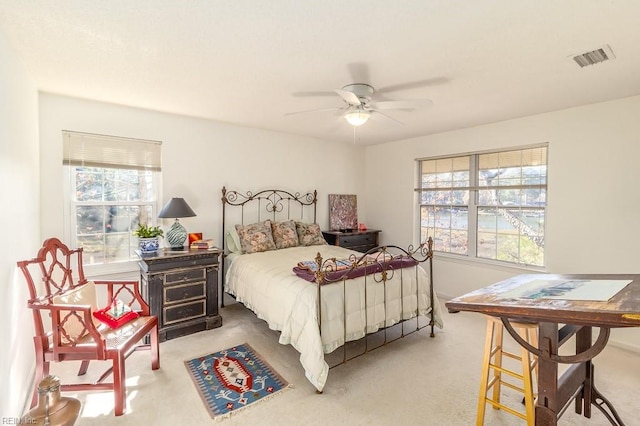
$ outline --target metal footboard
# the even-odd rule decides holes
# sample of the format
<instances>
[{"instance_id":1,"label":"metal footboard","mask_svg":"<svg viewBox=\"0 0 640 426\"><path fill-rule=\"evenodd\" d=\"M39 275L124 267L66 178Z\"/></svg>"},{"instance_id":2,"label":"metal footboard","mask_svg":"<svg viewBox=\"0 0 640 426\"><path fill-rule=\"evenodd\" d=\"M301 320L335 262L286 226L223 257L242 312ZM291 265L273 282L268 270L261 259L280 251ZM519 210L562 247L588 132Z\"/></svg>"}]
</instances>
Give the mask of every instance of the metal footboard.
<instances>
[{"instance_id":1,"label":"metal footboard","mask_svg":"<svg viewBox=\"0 0 640 426\"><path fill-rule=\"evenodd\" d=\"M328 361L330 368L334 367L430 326L430 337L435 337L434 329L435 323L435 302L433 280L433 242L430 237L427 242L415 248L411 246L407 249L391 245L376 247L361 255L351 255L347 266L340 269L335 258L323 259L319 252L316 258L315 282L317 289L317 308L318 326L322 337L322 292L330 285L341 285L343 290L343 313L344 342L340 361L332 363ZM361 274L364 278L364 301L365 335L359 340L349 340L347 334L348 325L347 298L347 288L350 279ZM383 287L383 303L384 315L381 329L369 333L369 328L376 328L379 323L369 324L369 318L376 320L375 312L369 311L377 309L375 305L369 306L369 293L375 285ZM399 319L397 323L389 325L387 316L389 312L387 296L391 286L398 286L400 293L400 304ZM405 277L409 274L415 274L415 310L405 308ZM426 265L427 280L426 284L429 297L428 305L426 306L427 322L424 321L425 305L421 306L421 288L418 269ZM365 347L352 356L348 355L348 347L355 343ZM400 330L393 333L389 331L399 326ZM370 344L372 340L382 341L376 344ZM332 358L336 358L334 350ZM393 278L400 278L396 282ZM408 323L410 328L406 329Z\"/></svg>"}]
</instances>

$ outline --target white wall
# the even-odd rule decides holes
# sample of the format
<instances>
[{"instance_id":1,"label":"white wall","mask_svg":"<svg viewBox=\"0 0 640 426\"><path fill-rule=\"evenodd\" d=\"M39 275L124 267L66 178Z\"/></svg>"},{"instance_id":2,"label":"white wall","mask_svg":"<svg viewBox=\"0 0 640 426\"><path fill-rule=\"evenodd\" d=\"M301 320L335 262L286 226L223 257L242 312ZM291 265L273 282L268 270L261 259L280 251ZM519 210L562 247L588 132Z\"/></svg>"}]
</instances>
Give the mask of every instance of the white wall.
<instances>
[{"instance_id":1,"label":"white wall","mask_svg":"<svg viewBox=\"0 0 640 426\"><path fill-rule=\"evenodd\" d=\"M639 273L638 249L640 200L638 159L640 154L640 97L638 96L444 133L369 147L366 153L366 199L369 221L381 225L383 242L415 243L418 235L413 189L417 180L415 158L445 155L548 142L548 209L545 240L546 270L551 273ZM438 257L434 261L434 276L438 293L446 297L456 296L526 271L469 261L459 261ZM640 351L640 329L616 330L611 341Z\"/></svg>"},{"instance_id":2,"label":"white wall","mask_svg":"<svg viewBox=\"0 0 640 426\"><path fill-rule=\"evenodd\" d=\"M328 193L350 193L363 194L364 157L362 147L232 125L223 123L49 94L40 94L40 130L43 161L41 165L42 203L48 207L41 215L43 236L63 238L63 215L62 130L69 130L163 141L163 203L172 197L184 197L198 216L180 220L190 232L203 232L205 237L221 242L221 190L223 186L242 191L281 188L296 192L318 189L318 221L322 227L328 226ZM171 226L172 220L165 220L162 224L165 228ZM362 208L361 217L366 218L366 210Z\"/></svg>"},{"instance_id":3,"label":"white wall","mask_svg":"<svg viewBox=\"0 0 640 426\"><path fill-rule=\"evenodd\" d=\"M27 287L15 261L34 257L40 245L39 202L39 163L37 90L17 56L9 48L4 34L0 31L0 179L4 201L0 210L0 222L2 226L2 243L0 249L0 381L0 419L21 417L25 402L30 395L34 368L34 355L32 339L33 331L30 311L26 306L28 296Z\"/></svg>"}]
</instances>

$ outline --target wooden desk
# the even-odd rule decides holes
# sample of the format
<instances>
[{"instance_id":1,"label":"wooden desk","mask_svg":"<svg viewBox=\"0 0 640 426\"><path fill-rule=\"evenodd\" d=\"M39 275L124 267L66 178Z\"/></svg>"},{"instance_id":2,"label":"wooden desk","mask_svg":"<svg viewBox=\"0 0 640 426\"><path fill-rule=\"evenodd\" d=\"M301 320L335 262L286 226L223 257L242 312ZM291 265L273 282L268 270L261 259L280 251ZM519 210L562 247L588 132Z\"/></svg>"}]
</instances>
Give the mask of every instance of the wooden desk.
<instances>
[{"instance_id":1,"label":"wooden desk","mask_svg":"<svg viewBox=\"0 0 640 426\"><path fill-rule=\"evenodd\" d=\"M611 328L624 327L640 327L640 275L633 274L583 275L530 274L517 276L451 300L445 304L450 312L469 311L500 317L507 330L516 341L539 357L538 386L538 397L535 410L536 425L554 425L574 399L576 412L590 418L592 404L596 406L613 425L624 425L612 404L595 388L593 358L603 350L607 343ZM629 284L607 301L589 301L512 297L505 297L505 292L510 292L536 279L543 280L630 280ZM510 325L510 319L539 322L539 347L535 348L523 341ZM575 354L559 355L559 347L575 335ZM573 364L558 378L558 363ZM594 327L599 328L598 338L592 343L592 331Z\"/></svg>"}]
</instances>

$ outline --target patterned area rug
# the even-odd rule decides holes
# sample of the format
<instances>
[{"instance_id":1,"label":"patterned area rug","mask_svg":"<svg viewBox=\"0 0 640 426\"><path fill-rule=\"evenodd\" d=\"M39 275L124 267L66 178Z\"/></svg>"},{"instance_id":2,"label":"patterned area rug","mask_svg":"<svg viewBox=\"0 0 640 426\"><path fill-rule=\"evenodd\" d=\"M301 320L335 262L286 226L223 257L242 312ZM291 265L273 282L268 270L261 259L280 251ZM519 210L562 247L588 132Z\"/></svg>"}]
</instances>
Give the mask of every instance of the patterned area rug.
<instances>
[{"instance_id":1,"label":"patterned area rug","mask_svg":"<svg viewBox=\"0 0 640 426\"><path fill-rule=\"evenodd\" d=\"M262 359L260 355L246 343L231 348L185 361L186 366L200 394L212 417L216 419L224 418L257 402L268 399L277 393L290 387L286 381Z\"/></svg>"}]
</instances>

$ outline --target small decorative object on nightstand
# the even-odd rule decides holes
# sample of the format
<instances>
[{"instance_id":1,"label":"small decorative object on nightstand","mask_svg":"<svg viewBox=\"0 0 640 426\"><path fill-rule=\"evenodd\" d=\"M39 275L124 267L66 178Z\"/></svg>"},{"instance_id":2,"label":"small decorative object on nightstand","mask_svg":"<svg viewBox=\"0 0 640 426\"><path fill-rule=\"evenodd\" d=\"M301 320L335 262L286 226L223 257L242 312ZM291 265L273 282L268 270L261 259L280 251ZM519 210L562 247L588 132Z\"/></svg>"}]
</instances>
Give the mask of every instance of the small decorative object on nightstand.
<instances>
[{"instance_id":1,"label":"small decorative object on nightstand","mask_svg":"<svg viewBox=\"0 0 640 426\"><path fill-rule=\"evenodd\" d=\"M172 249L182 250L187 239L187 232L183 225L179 222L179 218L192 217L196 216L195 212L190 207L183 198L172 198L163 208L159 213L158 218L175 218L175 221L168 231L166 237Z\"/></svg>"},{"instance_id":2,"label":"small decorative object on nightstand","mask_svg":"<svg viewBox=\"0 0 640 426\"><path fill-rule=\"evenodd\" d=\"M144 253L149 253L157 251L159 248L159 237L163 236L163 230L158 226L146 225L142 223L139 223L137 229L133 232L134 236L137 236L139 240L139 246L140 250Z\"/></svg>"},{"instance_id":3,"label":"small decorative object on nightstand","mask_svg":"<svg viewBox=\"0 0 640 426\"><path fill-rule=\"evenodd\" d=\"M185 335L222 326L222 321L218 307L218 282L219 258L222 251L216 248L207 250L185 248L184 252L167 249L148 254L138 251L142 295L149 305L151 314L158 317L159 340L163 341Z\"/></svg>"},{"instance_id":4,"label":"small decorative object on nightstand","mask_svg":"<svg viewBox=\"0 0 640 426\"><path fill-rule=\"evenodd\" d=\"M380 230L374 230L370 229L365 231L359 231L355 230L351 232L331 231L322 231L323 235L327 243L362 252L365 252L379 245L379 236Z\"/></svg>"}]
</instances>

